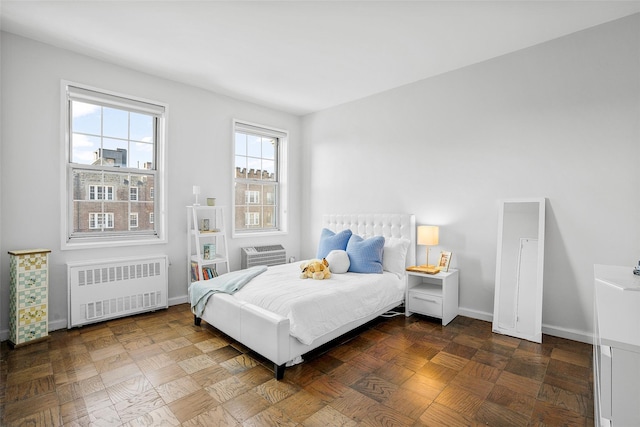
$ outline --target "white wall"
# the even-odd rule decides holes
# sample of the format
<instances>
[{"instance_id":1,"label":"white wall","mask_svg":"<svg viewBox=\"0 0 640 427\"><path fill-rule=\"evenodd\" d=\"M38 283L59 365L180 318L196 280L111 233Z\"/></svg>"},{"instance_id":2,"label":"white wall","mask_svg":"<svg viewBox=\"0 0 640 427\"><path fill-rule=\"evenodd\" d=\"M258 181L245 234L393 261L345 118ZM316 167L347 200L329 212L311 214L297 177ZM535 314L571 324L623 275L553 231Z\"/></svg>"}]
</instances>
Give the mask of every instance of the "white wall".
<instances>
[{"instance_id":1,"label":"white wall","mask_svg":"<svg viewBox=\"0 0 640 427\"><path fill-rule=\"evenodd\" d=\"M42 247L51 249L50 288L50 329L66 328L67 310L67 293L66 262L107 257L120 257L135 254L168 254L170 262L169 303L186 302L186 206L193 202L192 185L199 184L202 190L201 198L212 196L217 198L217 204L229 207L231 202L233 169L231 154L232 119L237 118L290 131L289 156L291 160L290 177L289 232L286 236L255 239L241 238L230 240L231 269L240 267L240 246L280 243L287 247L288 255L299 256L300 204L300 117L239 101L190 86L158 78L53 47L7 33L2 33L1 72L2 153L0 157L1 164L0 227L1 280L0 285L0 339L6 339L8 324L8 250ZM108 249L60 250L60 153L60 83L62 79L167 103L169 107L167 148L168 194L168 244Z\"/></svg>"},{"instance_id":2,"label":"white wall","mask_svg":"<svg viewBox=\"0 0 640 427\"><path fill-rule=\"evenodd\" d=\"M303 118L305 189L304 195L303 256L314 256L323 213L382 212L414 212L418 224L440 224L440 245L431 251L452 250L452 267L460 269L460 306L463 314L485 319L492 318L495 273L498 203L501 198L547 197L543 330L554 335L587 339L592 329L593 263L634 266L640 257L640 26L638 14L534 47L307 116ZM424 262L425 246L418 246L418 262Z\"/></svg>"}]
</instances>

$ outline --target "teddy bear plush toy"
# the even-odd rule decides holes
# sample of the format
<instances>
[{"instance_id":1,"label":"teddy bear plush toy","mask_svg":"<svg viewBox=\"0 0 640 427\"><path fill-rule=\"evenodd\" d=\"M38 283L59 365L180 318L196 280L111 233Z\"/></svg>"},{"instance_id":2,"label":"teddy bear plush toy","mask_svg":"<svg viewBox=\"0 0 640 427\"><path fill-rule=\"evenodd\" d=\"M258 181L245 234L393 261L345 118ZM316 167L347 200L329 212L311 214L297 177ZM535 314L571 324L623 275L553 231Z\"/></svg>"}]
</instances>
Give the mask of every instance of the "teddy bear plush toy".
<instances>
[{"instance_id":1,"label":"teddy bear plush toy","mask_svg":"<svg viewBox=\"0 0 640 427\"><path fill-rule=\"evenodd\" d=\"M309 278L315 279L317 280L328 279L332 276L329 268L329 264L327 260L323 258L322 260L316 259L312 259L305 262L301 263L300 267L302 271L300 277L304 279Z\"/></svg>"}]
</instances>

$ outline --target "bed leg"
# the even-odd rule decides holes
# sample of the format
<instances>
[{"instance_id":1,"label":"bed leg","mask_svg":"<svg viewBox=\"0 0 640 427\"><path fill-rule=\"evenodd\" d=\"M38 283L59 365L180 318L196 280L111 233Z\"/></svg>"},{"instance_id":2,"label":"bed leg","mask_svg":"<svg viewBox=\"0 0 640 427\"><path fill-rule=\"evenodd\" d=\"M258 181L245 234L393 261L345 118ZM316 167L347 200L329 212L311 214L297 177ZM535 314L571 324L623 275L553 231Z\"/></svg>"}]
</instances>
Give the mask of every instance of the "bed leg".
<instances>
[{"instance_id":1,"label":"bed leg","mask_svg":"<svg viewBox=\"0 0 640 427\"><path fill-rule=\"evenodd\" d=\"M278 365L274 363L275 377L276 380L282 380L283 378L286 365L287 364Z\"/></svg>"},{"instance_id":2,"label":"bed leg","mask_svg":"<svg viewBox=\"0 0 640 427\"><path fill-rule=\"evenodd\" d=\"M199 326L201 325L201 321L202 319L198 317L195 314L194 317L194 324L195 326Z\"/></svg>"}]
</instances>

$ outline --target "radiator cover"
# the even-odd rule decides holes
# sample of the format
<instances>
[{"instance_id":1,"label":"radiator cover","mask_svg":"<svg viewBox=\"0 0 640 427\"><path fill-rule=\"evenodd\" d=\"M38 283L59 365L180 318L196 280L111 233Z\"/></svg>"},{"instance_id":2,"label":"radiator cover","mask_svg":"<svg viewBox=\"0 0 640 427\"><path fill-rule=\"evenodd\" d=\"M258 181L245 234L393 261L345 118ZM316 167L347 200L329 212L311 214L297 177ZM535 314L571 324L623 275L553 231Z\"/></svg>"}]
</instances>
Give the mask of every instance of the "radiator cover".
<instances>
[{"instance_id":1,"label":"radiator cover","mask_svg":"<svg viewBox=\"0 0 640 427\"><path fill-rule=\"evenodd\" d=\"M258 265L264 265L269 266L282 264L286 263L286 251L282 245L270 245L266 246L258 246L241 248L241 268L244 269Z\"/></svg>"},{"instance_id":2,"label":"radiator cover","mask_svg":"<svg viewBox=\"0 0 640 427\"><path fill-rule=\"evenodd\" d=\"M67 264L68 290L68 305L69 309L68 328L79 326L168 307L168 261L166 256L143 257L85 261Z\"/></svg>"}]
</instances>

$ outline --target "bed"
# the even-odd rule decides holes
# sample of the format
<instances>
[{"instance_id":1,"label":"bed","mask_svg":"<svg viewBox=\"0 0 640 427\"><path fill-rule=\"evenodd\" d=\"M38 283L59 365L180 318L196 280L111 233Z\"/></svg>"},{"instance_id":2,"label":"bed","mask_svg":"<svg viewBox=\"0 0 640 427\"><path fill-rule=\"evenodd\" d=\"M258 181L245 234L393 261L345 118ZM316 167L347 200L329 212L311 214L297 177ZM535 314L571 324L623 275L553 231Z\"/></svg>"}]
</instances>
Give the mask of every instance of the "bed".
<instances>
[{"instance_id":1,"label":"bed","mask_svg":"<svg viewBox=\"0 0 640 427\"><path fill-rule=\"evenodd\" d=\"M404 299L404 267L415 264L415 216L408 214L350 214L346 215L323 215L321 227L334 233L349 232L366 240L380 235L385 238L383 261L390 261L393 253L395 265L379 274L346 273L334 274L327 280L300 279L300 262L271 267L249 281L239 290L233 294L218 292L211 295L198 316L194 313L195 322L198 326L202 319L273 363L276 379L283 379L286 365L301 362L301 356L365 324L402 303ZM400 260L396 251L399 246L406 250L406 255ZM401 241L404 245L387 246ZM318 303L327 300L325 305ZM401 260L404 265L397 266ZM385 260L384 253L389 255Z\"/></svg>"}]
</instances>

